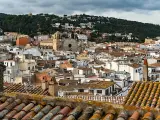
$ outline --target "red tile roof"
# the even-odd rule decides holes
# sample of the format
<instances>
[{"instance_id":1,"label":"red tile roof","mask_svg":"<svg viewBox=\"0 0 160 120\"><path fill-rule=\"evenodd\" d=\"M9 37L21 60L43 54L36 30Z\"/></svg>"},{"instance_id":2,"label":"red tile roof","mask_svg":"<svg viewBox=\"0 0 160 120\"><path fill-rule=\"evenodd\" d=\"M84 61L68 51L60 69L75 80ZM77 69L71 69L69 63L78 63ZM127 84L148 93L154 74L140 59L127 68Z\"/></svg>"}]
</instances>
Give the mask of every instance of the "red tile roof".
<instances>
[{"instance_id":1,"label":"red tile roof","mask_svg":"<svg viewBox=\"0 0 160 120\"><path fill-rule=\"evenodd\" d=\"M110 55L116 57L120 57L125 55L124 52L111 52Z\"/></svg>"},{"instance_id":2,"label":"red tile roof","mask_svg":"<svg viewBox=\"0 0 160 120\"><path fill-rule=\"evenodd\" d=\"M160 67L160 63L152 63L154 64L149 64L150 67Z\"/></svg>"},{"instance_id":3,"label":"red tile roof","mask_svg":"<svg viewBox=\"0 0 160 120\"><path fill-rule=\"evenodd\" d=\"M138 120L145 119L150 119L152 120L157 118L158 120L159 116L157 115L159 115L158 111L152 112L154 111L149 111L141 109L141 110L134 109L130 110L127 108L118 108L118 106L113 105L102 102L96 102L92 101L84 102L83 101L79 99L75 100L71 99L59 99L48 97L43 96L39 96L35 97L36 96L28 95L20 94L20 95L13 97L1 96L0 99L1 104L0 105L0 119L7 119L26 120L30 119L39 120L68 120L99 120L99 119L103 120L110 119L110 120L119 119L125 120L130 119Z\"/></svg>"},{"instance_id":4,"label":"red tile roof","mask_svg":"<svg viewBox=\"0 0 160 120\"><path fill-rule=\"evenodd\" d=\"M67 63L60 64L60 68L65 69L74 67L71 65L73 64L68 63L70 62L65 62Z\"/></svg>"},{"instance_id":5,"label":"red tile roof","mask_svg":"<svg viewBox=\"0 0 160 120\"><path fill-rule=\"evenodd\" d=\"M127 105L141 107L148 107L160 109L160 82L135 82L132 86L124 102L124 105Z\"/></svg>"},{"instance_id":6,"label":"red tile roof","mask_svg":"<svg viewBox=\"0 0 160 120\"><path fill-rule=\"evenodd\" d=\"M20 84L5 84L4 92L6 93L10 93L14 92L23 93L35 94L39 95L37 94L42 95L44 91L43 90L42 88L37 86L38 87L34 87L30 86L26 87L24 85Z\"/></svg>"},{"instance_id":7,"label":"red tile roof","mask_svg":"<svg viewBox=\"0 0 160 120\"><path fill-rule=\"evenodd\" d=\"M52 77L47 74L46 72L41 72L43 73L36 73L36 79L40 80L41 82L45 80L46 81L50 81Z\"/></svg>"},{"instance_id":8,"label":"red tile roof","mask_svg":"<svg viewBox=\"0 0 160 120\"><path fill-rule=\"evenodd\" d=\"M129 64L129 66L133 68L138 68L142 66L139 64L133 63L135 64Z\"/></svg>"},{"instance_id":9,"label":"red tile roof","mask_svg":"<svg viewBox=\"0 0 160 120\"><path fill-rule=\"evenodd\" d=\"M80 88L89 89L87 88L94 89L105 89L109 87L114 85L115 83L114 82L106 81L95 81L91 83L80 84L76 86L76 88Z\"/></svg>"}]
</instances>

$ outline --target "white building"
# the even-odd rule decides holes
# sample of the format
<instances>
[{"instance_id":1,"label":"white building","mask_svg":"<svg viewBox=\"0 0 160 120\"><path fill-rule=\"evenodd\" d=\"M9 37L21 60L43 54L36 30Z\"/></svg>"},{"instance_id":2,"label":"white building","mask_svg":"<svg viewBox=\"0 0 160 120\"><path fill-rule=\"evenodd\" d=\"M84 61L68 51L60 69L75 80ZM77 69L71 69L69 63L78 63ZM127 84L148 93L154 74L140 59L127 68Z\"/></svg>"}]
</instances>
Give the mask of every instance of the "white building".
<instances>
[{"instance_id":1,"label":"white building","mask_svg":"<svg viewBox=\"0 0 160 120\"><path fill-rule=\"evenodd\" d=\"M157 51L149 51L147 55L150 57L156 58L160 58L160 53Z\"/></svg>"},{"instance_id":2,"label":"white building","mask_svg":"<svg viewBox=\"0 0 160 120\"><path fill-rule=\"evenodd\" d=\"M49 38L49 35L40 35L33 37L39 41L46 40L50 39Z\"/></svg>"},{"instance_id":3,"label":"white building","mask_svg":"<svg viewBox=\"0 0 160 120\"><path fill-rule=\"evenodd\" d=\"M6 71L4 73L4 82L13 83L14 83L15 79L13 79L17 76L18 70L18 66L16 61L12 60L6 60L5 59L4 64L6 67Z\"/></svg>"},{"instance_id":4,"label":"white building","mask_svg":"<svg viewBox=\"0 0 160 120\"><path fill-rule=\"evenodd\" d=\"M156 80L160 79L160 63L153 63L155 64L150 64L148 68L148 75L150 79L150 80L154 81L158 81Z\"/></svg>"},{"instance_id":5,"label":"white building","mask_svg":"<svg viewBox=\"0 0 160 120\"><path fill-rule=\"evenodd\" d=\"M74 92L83 93L81 94L85 93L89 93L95 95L106 96L110 96L111 94L111 96L120 92L121 91L119 86L114 83L115 82L103 81L93 81L95 82L79 84L73 87L75 88L71 90L73 91L69 90L71 91L69 91L68 92ZM62 92L67 92L68 91L66 91L61 90L59 93L61 96L62 94ZM68 85L67 87L69 87Z\"/></svg>"},{"instance_id":6,"label":"white building","mask_svg":"<svg viewBox=\"0 0 160 120\"><path fill-rule=\"evenodd\" d=\"M113 61L109 63L106 63L106 67L112 70L117 71L124 71L130 73L131 79L129 80L134 81L138 81L143 79L143 75L142 70L143 72L143 67L141 65L137 64L120 63L115 61Z\"/></svg>"},{"instance_id":7,"label":"white building","mask_svg":"<svg viewBox=\"0 0 160 120\"><path fill-rule=\"evenodd\" d=\"M160 58L151 58L147 59L148 63L149 64L160 63Z\"/></svg>"},{"instance_id":8,"label":"white building","mask_svg":"<svg viewBox=\"0 0 160 120\"><path fill-rule=\"evenodd\" d=\"M23 50L19 48L15 47L11 48L12 47L8 48L10 53L13 53L17 55L22 55L23 54Z\"/></svg>"}]
</instances>

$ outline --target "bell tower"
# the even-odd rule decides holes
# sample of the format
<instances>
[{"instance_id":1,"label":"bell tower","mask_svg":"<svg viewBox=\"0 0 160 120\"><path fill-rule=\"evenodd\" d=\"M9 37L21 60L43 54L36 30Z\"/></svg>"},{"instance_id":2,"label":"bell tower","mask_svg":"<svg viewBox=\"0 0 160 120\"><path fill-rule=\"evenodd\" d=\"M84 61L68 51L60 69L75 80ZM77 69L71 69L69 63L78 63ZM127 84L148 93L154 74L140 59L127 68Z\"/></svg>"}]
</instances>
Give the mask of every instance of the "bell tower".
<instances>
[{"instance_id":1,"label":"bell tower","mask_svg":"<svg viewBox=\"0 0 160 120\"><path fill-rule=\"evenodd\" d=\"M146 58L144 59L143 70L143 81L149 81L148 72L148 62Z\"/></svg>"},{"instance_id":2,"label":"bell tower","mask_svg":"<svg viewBox=\"0 0 160 120\"><path fill-rule=\"evenodd\" d=\"M59 48L61 36L60 37L60 32L58 30L53 36L52 34L53 46L53 50L57 51Z\"/></svg>"}]
</instances>

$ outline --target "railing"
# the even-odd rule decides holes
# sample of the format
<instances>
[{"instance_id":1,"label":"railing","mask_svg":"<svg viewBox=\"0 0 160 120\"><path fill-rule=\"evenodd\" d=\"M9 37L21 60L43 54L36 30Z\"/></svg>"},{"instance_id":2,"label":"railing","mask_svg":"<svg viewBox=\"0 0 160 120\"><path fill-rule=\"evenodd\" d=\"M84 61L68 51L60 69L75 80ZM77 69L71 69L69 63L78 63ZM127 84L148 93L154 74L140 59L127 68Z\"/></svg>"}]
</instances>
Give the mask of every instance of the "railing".
<instances>
[{"instance_id":1,"label":"railing","mask_svg":"<svg viewBox=\"0 0 160 120\"><path fill-rule=\"evenodd\" d=\"M63 97L63 98L76 99L90 100L94 101L109 102L116 104L123 104L123 102L125 98L124 96L114 96L116 97L112 96L99 96L95 95L97 96L89 95L66 95L64 96Z\"/></svg>"}]
</instances>

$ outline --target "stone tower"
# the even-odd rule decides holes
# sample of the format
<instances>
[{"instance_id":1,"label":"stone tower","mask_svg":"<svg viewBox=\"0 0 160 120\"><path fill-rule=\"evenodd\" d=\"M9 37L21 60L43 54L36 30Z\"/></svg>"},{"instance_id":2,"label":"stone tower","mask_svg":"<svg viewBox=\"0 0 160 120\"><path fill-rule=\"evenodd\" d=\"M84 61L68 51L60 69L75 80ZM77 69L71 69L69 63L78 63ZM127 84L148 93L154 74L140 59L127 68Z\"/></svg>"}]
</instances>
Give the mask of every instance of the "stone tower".
<instances>
[{"instance_id":1,"label":"stone tower","mask_svg":"<svg viewBox=\"0 0 160 120\"><path fill-rule=\"evenodd\" d=\"M50 95L55 96L59 95L58 94L58 84L55 78L56 77L52 77L51 81L49 83L49 90L48 88Z\"/></svg>"},{"instance_id":2,"label":"stone tower","mask_svg":"<svg viewBox=\"0 0 160 120\"><path fill-rule=\"evenodd\" d=\"M53 50L57 51L59 49L61 36L60 37L60 32L58 31L52 36L53 42Z\"/></svg>"},{"instance_id":3,"label":"stone tower","mask_svg":"<svg viewBox=\"0 0 160 120\"><path fill-rule=\"evenodd\" d=\"M148 75L148 63L146 58L144 59L143 70L143 81L148 81L149 80Z\"/></svg>"},{"instance_id":4,"label":"stone tower","mask_svg":"<svg viewBox=\"0 0 160 120\"><path fill-rule=\"evenodd\" d=\"M3 92L3 81L4 83L3 77L3 73L6 69L6 66L2 63L4 62L0 62L0 92Z\"/></svg>"}]
</instances>

